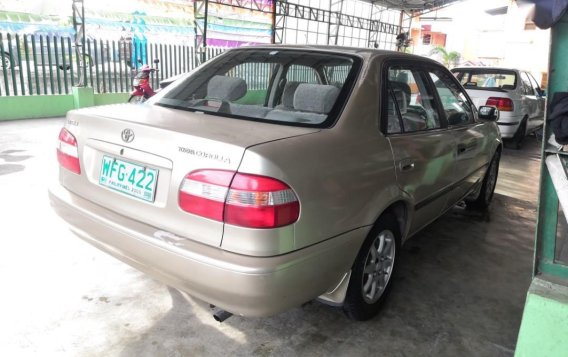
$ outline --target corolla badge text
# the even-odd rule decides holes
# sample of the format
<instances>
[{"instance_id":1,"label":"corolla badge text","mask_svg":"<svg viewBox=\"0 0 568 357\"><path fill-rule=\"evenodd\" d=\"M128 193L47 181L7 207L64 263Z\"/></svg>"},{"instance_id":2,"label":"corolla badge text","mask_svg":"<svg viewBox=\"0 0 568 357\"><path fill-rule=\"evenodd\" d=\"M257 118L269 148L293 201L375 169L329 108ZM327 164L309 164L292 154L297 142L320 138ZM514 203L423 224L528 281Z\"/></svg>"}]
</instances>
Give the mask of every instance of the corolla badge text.
<instances>
[{"instance_id":1,"label":"corolla badge text","mask_svg":"<svg viewBox=\"0 0 568 357\"><path fill-rule=\"evenodd\" d=\"M201 150L190 148L178 146L179 151L183 153L199 157L201 158L214 160L229 164L231 163L231 161L230 157L221 154L203 151Z\"/></svg>"}]
</instances>

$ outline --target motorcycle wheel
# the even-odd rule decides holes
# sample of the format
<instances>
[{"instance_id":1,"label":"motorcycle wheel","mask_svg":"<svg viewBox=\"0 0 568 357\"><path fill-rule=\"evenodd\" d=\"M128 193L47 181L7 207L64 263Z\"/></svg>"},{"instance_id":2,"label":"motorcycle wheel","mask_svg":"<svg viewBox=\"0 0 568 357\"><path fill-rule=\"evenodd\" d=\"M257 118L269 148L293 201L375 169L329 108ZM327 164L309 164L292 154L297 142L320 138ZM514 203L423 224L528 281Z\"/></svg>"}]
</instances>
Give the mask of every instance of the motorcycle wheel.
<instances>
[{"instance_id":1,"label":"motorcycle wheel","mask_svg":"<svg viewBox=\"0 0 568 357\"><path fill-rule=\"evenodd\" d=\"M140 95L133 95L128 99L128 103L139 104L140 104L146 101L146 99L144 96Z\"/></svg>"}]
</instances>

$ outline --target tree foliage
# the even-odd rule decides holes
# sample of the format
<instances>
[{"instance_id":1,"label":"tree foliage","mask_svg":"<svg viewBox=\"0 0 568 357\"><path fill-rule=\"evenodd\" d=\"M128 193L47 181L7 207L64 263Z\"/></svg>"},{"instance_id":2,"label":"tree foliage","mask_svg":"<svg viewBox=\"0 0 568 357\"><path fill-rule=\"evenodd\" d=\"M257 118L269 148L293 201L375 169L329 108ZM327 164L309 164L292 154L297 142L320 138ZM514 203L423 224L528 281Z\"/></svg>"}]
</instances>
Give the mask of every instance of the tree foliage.
<instances>
[{"instance_id":1,"label":"tree foliage","mask_svg":"<svg viewBox=\"0 0 568 357\"><path fill-rule=\"evenodd\" d=\"M459 52L453 51L448 52L445 47L441 46L436 46L431 50L430 54L433 55L437 54L441 55L443 63L448 68L453 65L454 67L458 63L461 57L461 55Z\"/></svg>"}]
</instances>

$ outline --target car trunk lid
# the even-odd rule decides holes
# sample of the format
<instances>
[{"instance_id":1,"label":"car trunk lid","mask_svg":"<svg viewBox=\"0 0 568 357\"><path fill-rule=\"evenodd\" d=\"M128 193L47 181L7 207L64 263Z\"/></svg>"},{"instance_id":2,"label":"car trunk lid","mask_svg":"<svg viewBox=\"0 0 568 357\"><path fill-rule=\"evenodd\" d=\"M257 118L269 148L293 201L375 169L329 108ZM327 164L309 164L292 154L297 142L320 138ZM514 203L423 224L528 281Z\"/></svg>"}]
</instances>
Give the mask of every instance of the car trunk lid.
<instances>
[{"instance_id":1,"label":"car trunk lid","mask_svg":"<svg viewBox=\"0 0 568 357\"><path fill-rule=\"evenodd\" d=\"M476 89L465 88L468 94L477 108L486 105L488 98L493 97L507 97L507 92L503 90L495 91Z\"/></svg>"},{"instance_id":2,"label":"car trunk lid","mask_svg":"<svg viewBox=\"0 0 568 357\"><path fill-rule=\"evenodd\" d=\"M248 147L268 142L316 132L320 129L268 124L147 105L116 105L69 112L65 126L77 139L82 175L76 175L62 168L60 177L62 184L71 191L113 211L157 227L157 235L165 232L211 245L219 246L222 239L223 223L183 212L179 207L178 200L179 189L183 179L189 172L200 169L215 169L237 171L243 154ZM123 170L121 182L115 182L119 170ZM107 180L113 169L115 179ZM132 170L142 171L138 177ZM148 177L138 182L141 176Z\"/></svg>"}]
</instances>

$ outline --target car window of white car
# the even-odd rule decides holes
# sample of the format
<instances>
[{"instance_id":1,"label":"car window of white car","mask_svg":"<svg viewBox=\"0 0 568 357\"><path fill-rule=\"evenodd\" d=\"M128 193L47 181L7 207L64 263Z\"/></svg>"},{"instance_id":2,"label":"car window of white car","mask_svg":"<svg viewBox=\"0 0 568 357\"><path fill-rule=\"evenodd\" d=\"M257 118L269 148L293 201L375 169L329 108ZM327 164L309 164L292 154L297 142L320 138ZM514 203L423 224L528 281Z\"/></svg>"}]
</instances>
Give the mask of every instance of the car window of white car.
<instances>
[{"instance_id":1,"label":"car window of white car","mask_svg":"<svg viewBox=\"0 0 568 357\"><path fill-rule=\"evenodd\" d=\"M399 133L401 129L406 133L427 130L437 129L441 127L440 119L437 111L435 110L433 93L429 89L418 70L398 66L389 68L388 73L388 97L389 109L387 134L391 130ZM395 114L394 108L396 108L396 117ZM397 124L397 117L399 124Z\"/></svg>"},{"instance_id":2,"label":"car window of white car","mask_svg":"<svg viewBox=\"0 0 568 357\"><path fill-rule=\"evenodd\" d=\"M527 72L528 77L531 83L533 88L538 96L540 96L541 95L540 90L541 89L539 84L538 83L531 74Z\"/></svg>"},{"instance_id":3,"label":"car window of white car","mask_svg":"<svg viewBox=\"0 0 568 357\"><path fill-rule=\"evenodd\" d=\"M439 97L449 125L451 126L468 124L473 121L473 114L472 107L463 91L450 77L439 71L429 73L434 84Z\"/></svg>"},{"instance_id":4,"label":"car window of white car","mask_svg":"<svg viewBox=\"0 0 568 357\"><path fill-rule=\"evenodd\" d=\"M532 95L537 95L536 91L533 87L529 78L526 72L521 72L521 79L523 86L523 94L534 96Z\"/></svg>"}]
</instances>

